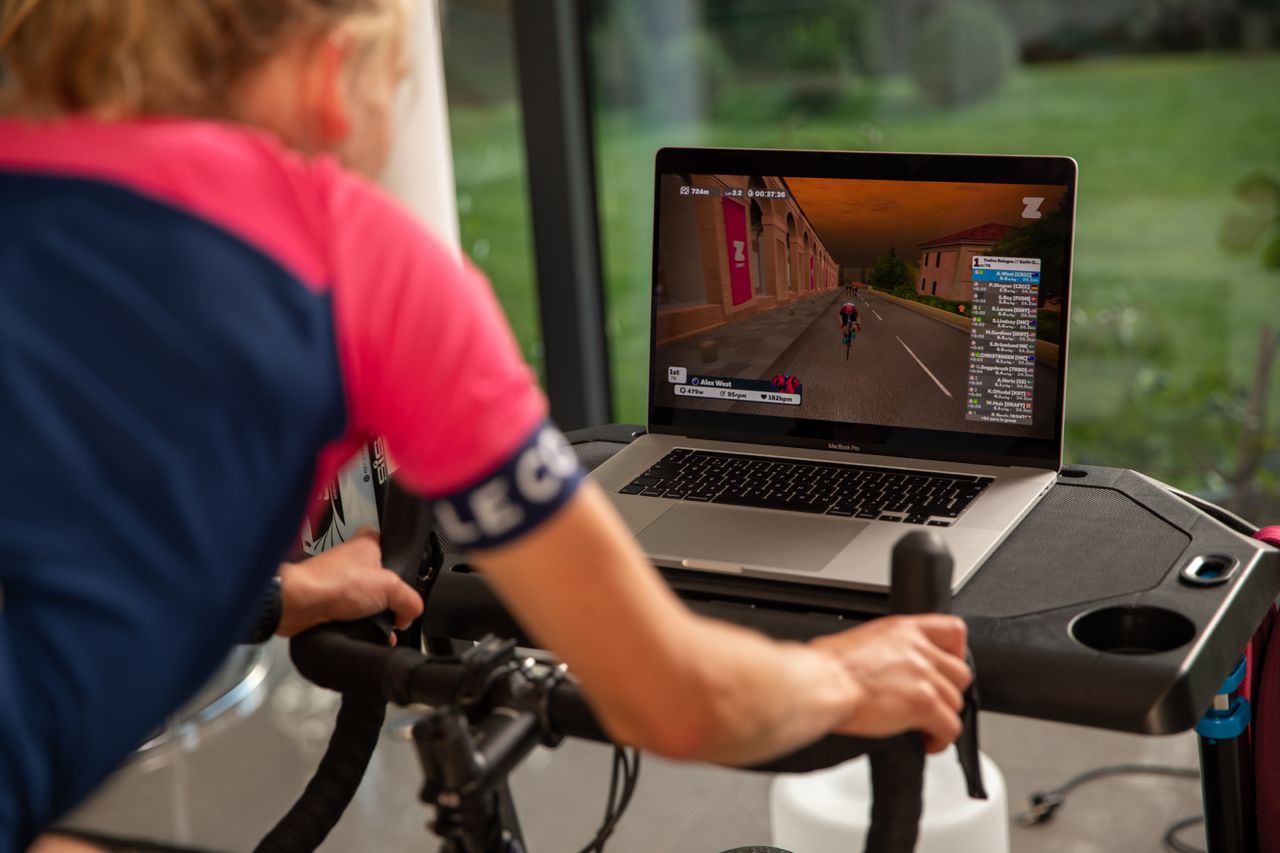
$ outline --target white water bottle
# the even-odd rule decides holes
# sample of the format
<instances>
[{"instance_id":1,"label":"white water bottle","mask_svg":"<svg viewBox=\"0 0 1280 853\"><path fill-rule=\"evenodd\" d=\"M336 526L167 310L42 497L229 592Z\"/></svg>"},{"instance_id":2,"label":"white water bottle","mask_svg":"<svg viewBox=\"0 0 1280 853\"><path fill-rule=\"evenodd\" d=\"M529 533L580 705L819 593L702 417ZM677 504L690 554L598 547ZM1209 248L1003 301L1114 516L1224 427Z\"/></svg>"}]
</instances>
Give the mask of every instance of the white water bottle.
<instances>
[{"instance_id":1,"label":"white water bottle","mask_svg":"<svg viewBox=\"0 0 1280 853\"><path fill-rule=\"evenodd\" d=\"M795 853L856 853L863 850L870 817L871 793L868 758L862 757L828 769L804 774L779 774L771 784L770 799L773 846ZM916 853L1008 853L1010 848L1005 780L995 763L986 754L979 754L982 777L989 799L970 799L963 773L953 748L927 757L923 792L924 804Z\"/></svg>"}]
</instances>

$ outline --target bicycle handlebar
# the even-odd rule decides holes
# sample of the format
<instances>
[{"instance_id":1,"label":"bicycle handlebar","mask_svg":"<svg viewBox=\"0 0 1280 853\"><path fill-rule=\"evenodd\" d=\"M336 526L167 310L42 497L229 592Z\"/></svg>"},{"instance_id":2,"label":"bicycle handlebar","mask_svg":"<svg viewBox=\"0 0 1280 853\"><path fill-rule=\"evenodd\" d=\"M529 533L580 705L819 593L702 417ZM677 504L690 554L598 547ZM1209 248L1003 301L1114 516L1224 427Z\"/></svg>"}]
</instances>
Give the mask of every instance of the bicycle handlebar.
<instances>
[{"instance_id":1,"label":"bicycle handlebar","mask_svg":"<svg viewBox=\"0 0 1280 853\"><path fill-rule=\"evenodd\" d=\"M919 824L923 811L923 780L925 765L925 752L922 736L916 731L897 736L895 748L870 754L872 798L871 817L867 839L867 850L914 850L919 832ZM950 585L953 567L951 555L938 535L925 531L916 531L906 535L895 545L892 556L889 608L893 614L917 614L950 611Z\"/></svg>"},{"instance_id":2,"label":"bicycle handlebar","mask_svg":"<svg viewBox=\"0 0 1280 853\"><path fill-rule=\"evenodd\" d=\"M289 651L299 673L317 685L360 698L377 699L402 705L419 704L438 706L452 702L464 688L466 667L462 660L429 658L411 649L377 645L384 640L362 622L321 625L295 637ZM520 710L536 710L545 716L551 735L603 742L612 742L576 683L567 677L554 681L544 696L530 697L527 687L532 678L527 667L511 666L502 679L482 686L490 693L485 704L491 708L515 707ZM768 772L805 772L828 767L878 749L887 741L831 735L788 755L744 769Z\"/></svg>"},{"instance_id":3,"label":"bicycle handlebar","mask_svg":"<svg viewBox=\"0 0 1280 853\"><path fill-rule=\"evenodd\" d=\"M318 626L294 638L289 649L296 668L307 680L339 692L356 707L371 708L387 703L461 707L482 731L480 750L485 778L511 770L504 758L524 754L502 744L518 742L531 748L538 738L552 746L565 736L610 743L610 739L576 683L561 667L514 658L514 641L500 642L490 637L457 659L429 657L404 646L389 648L390 620L385 613L374 619ZM806 772L832 766L862 755L871 755L873 804L866 850L881 853L913 850L922 808L921 793L924 755L920 734L912 732L887 740L830 735L780 758L742 769L770 772ZM257 849L281 853L314 849L347 805L372 750L382 718L367 713L342 732L336 731L322 766L306 793ZM906 535L894 549L890 610L896 613L949 612L951 557L937 536L925 530ZM430 529L430 511L422 503L393 488L388 490L383 523L384 563L408 581L416 577ZM969 750L960 751L972 794L983 797L976 759L976 729ZM326 763L350 768L341 785L321 785ZM445 725L466 725L465 717L447 717ZM966 711L972 727L976 699ZM365 743L357 750L349 746L355 740ZM493 715L499 708L516 712Z\"/></svg>"},{"instance_id":4,"label":"bicycle handlebar","mask_svg":"<svg viewBox=\"0 0 1280 853\"><path fill-rule=\"evenodd\" d=\"M436 706L455 697L463 674L459 664L425 657L412 648L389 648L385 643L390 630L389 619L368 620L318 626L292 639L289 652L297 669L309 681L344 694L386 701L401 705L416 703ZM929 531L916 531L904 536L893 551L890 608L893 613L950 612L951 556L940 539ZM432 524L430 507L390 482L385 497L382 520L384 565L408 581L415 577ZM773 772L803 772L828 767L876 750L887 741L831 735L797 751L751 769ZM562 736L608 742L606 733L574 682L562 679L546 699L546 721Z\"/></svg>"},{"instance_id":5,"label":"bicycle handlebar","mask_svg":"<svg viewBox=\"0 0 1280 853\"><path fill-rule=\"evenodd\" d=\"M463 687L466 670L461 660L429 658L409 648L388 648L383 638L362 622L321 625L296 637L291 644L291 656L298 671L310 681L345 694L378 699L402 705L417 703L435 706L453 701ZM937 538L922 532L910 534L895 548L890 607L894 613L945 612L949 610L951 557ZM788 755L746 769L774 772L804 772L828 767L864 754L878 752L887 740L830 735ZM556 735L605 742L610 740L575 682L567 679L556 682L544 699L546 722ZM483 686L493 692L487 704L495 708L520 699L520 670L513 670L508 676L512 683Z\"/></svg>"}]
</instances>

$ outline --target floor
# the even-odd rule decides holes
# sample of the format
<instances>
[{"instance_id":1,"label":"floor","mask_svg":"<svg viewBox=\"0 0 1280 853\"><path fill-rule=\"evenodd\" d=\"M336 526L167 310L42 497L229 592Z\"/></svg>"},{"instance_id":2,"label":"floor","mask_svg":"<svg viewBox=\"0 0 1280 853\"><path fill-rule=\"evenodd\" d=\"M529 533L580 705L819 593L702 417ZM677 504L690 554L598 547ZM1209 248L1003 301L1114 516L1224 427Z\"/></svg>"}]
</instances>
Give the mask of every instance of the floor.
<instances>
[{"instance_id":1,"label":"floor","mask_svg":"<svg viewBox=\"0 0 1280 853\"><path fill-rule=\"evenodd\" d=\"M176 736L136 757L88 803L67 819L67 825L219 851L249 851L291 803L324 750L337 697L300 681L279 644L267 647L265 681L247 700L208 723L173 731ZM710 853L769 843L769 776L710 767L681 765L646 756L635 798L607 849L613 853ZM1011 827L1013 853L1161 852L1164 828L1176 819L1200 812L1197 781L1126 776L1096 781L1076 790L1052 822L1035 828ZM1191 734L1154 739L986 714L981 721L983 747L1004 772L1011 808L1033 790L1055 786L1078 772L1098 765L1131 762L1196 766L1196 742ZM539 750L513 775L513 791L531 853L561 853L580 849L596 829L603 809L612 751L602 746L568 741L555 751ZM430 814L415 798L421 775L412 743L404 738L412 712L391 709L384 736L354 803L321 850L436 851L439 844L423 827ZM1199 846L1204 839L1197 827L1181 837Z\"/></svg>"}]
</instances>

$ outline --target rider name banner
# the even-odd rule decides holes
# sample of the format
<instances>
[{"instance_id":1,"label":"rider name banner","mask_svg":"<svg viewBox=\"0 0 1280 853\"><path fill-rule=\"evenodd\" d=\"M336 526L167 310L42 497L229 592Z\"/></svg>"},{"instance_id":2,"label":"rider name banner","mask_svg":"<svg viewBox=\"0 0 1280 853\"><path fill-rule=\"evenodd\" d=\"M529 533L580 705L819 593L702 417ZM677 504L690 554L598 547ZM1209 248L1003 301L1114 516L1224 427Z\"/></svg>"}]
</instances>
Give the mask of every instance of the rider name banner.
<instances>
[{"instance_id":1,"label":"rider name banner","mask_svg":"<svg viewBox=\"0 0 1280 853\"><path fill-rule=\"evenodd\" d=\"M695 397L736 402L746 402L798 406L802 403L803 386L797 377L782 374L771 380L755 380L726 377L702 376L690 376L684 367L669 367L667 380L673 385L673 393L679 397Z\"/></svg>"}]
</instances>

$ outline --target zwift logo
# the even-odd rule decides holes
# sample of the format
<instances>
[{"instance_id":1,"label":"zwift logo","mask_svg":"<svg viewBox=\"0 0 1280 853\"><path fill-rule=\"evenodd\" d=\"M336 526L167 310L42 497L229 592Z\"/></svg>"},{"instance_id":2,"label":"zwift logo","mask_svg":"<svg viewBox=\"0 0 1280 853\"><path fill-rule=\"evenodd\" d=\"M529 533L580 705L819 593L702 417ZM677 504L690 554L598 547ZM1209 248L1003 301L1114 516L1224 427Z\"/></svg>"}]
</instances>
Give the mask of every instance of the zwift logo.
<instances>
[{"instance_id":1,"label":"zwift logo","mask_svg":"<svg viewBox=\"0 0 1280 853\"><path fill-rule=\"evenodd\" d=\"M1040 207L1045 200L1043 197L1024 197L1022 201L1024 205L1024 210L1021 218L1035 220L1042 218Z\"/></svg>"}]
</instances>

